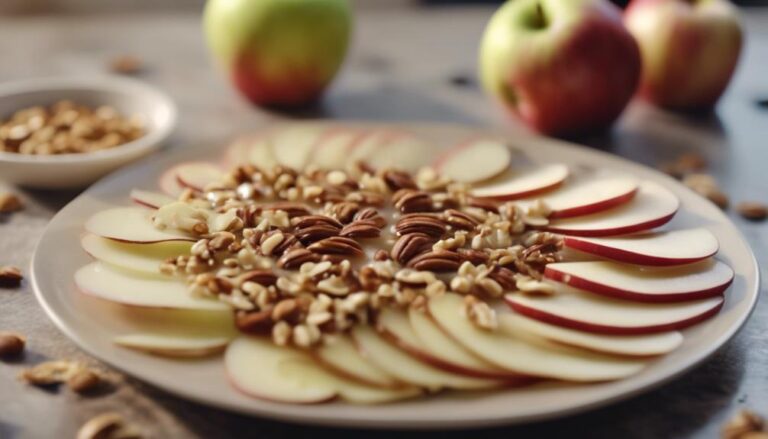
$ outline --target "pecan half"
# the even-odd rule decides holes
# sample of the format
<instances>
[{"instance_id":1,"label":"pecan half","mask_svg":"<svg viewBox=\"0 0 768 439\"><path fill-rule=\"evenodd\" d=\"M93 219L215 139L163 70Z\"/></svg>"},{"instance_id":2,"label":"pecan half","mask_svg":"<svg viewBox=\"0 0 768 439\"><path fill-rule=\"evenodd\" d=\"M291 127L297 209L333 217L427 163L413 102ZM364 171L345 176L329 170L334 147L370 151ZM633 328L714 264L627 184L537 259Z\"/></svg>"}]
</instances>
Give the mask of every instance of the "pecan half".
<instances>
[{"instance_id":1,"label":"pecan half","mask_svg":"<svg viewBox=\"0 0 768 439\"><path fill-rule=\"evenodd\" d=\"M513 291L517 290L517 285L515 277L515 273L511 270L503 267L497 266L488 276L492 279L496 281L505 291Z\"/></svg>"},{"instance_id":2,"label":"pecan half","mask_svg":"<svg viewBox=\"0 0 768 439\"><path fill-rule=\"evenodd\" d=\"M377 206L383 206L385 202L384 197L380 194L374 192L366 191L358 191L349 193L345 198L346 202L360 203L358 204Z\"/></svg>"},{"instance_id":3,"label":"pecan half","mask_svg":"<svg viewBox=\"0 0 768 439\"><path fill-rule=\"evenodd\" d=\"M445 222L438 217L432 215L420 213L422 214L411 214L405 215L400 218L395 226L395 232L400 236L412 233L423 233L438 238L442 236L447 231L447 226Z\"/></svg>"},{"instance_id":4,"label":"pecan half","mask_svg":"<svg viewBox=\"0 0 768 439\"><path fill-rule=\"evenodd\" d=\"M479 223L476 219L469 215L463 212L453 209L447 209L443 215L443 220L451 226L456 229L465 230L473 230Z\"/></svg>"},{"instance_id":5,"label":"pecan half","mask_svg":"<svg viewBox=\"0 0 768 439\"><path fill-rule=\"evenodd\" d=\"M407 234L400 237L393 246L391 252L391 258L401 264L405 264L416 256L430 249L436 240L432 237L424 233L417 232Z\"/></svg>"},{"instance_id":6,"label":"pecan half","mask_svg":"<svg viewBox=\"0 0 768 439\"><path fill-rule=\"evenodd\" d=\"M306 216L296 217L291 220L291 224L298 229L301 229L313 226L320 225L325 225L339 229L341 229L342 225L339 221L332 217L324 215L308 215Z\"/></svg>"},{"instance_id":7,"label":"pecan half","mask_svg":"<svg viewBox=\"0 0 768 439\"><path fill-rule=\"evenodd\" d=\"M349 255L354 256L363 255L363 250L360 244L355 240L348 238L338 236L336 237L330 237L314 243L307 247L310 251L320 254Z\"/></svg>"},{"instance_id":8,"label":"pecan half","mask_svg":"<svg viewBox=\"0 0 768 439\"><path fill-rule=\"evenodd\" d=\"M302 244L307 245L326 238L339 235L339 228L325 224L319 224L300 229L295 232L297 238Z\"/></svg>"},{"instance_id":9,"label":"pecan half","mask_svg":"<svg viewBox=\"0 0 768 439\"><path fill-rule=\"evenodd\" d=\"M237 283L241 284L245 282L254 282L266 286L274 285L277 280L277 275L270 270L266 269L259 269L250 271L240 274L237 278Z\"/></svg>"},{"instance_id":10,"label":"pecan half","mask_svg":"<svg viewBox=\"0 0 768 439\"><path fill-rule=\"evenodd\" d=\"M470 262L474 265L486 264L489 259L489 255L481 250L472 249L468 248L461 248L457 251L465 260Z\"/></svg>"},{"instance_id":11,"label":"pecan half","mask_svg":"<svg viewBox=\"0 0 768 439\"><path fill-rule=\"evenodd\" d=\"M397 170L386 170L383 175L383 178L390 190L396 191L402 189L417 189L417 185L409 173Z\"/></svg>"},{"instance_id":12,"label":"pecan half","mask_svg":"<svg viewBox=\"0 0 768 439\"><path fill-rule=\"evenodd\" d=\"M274 323L271 317L274 306L270 306L262 310L253 312L241 311L236 312L234 321L237 329L242 332L252 334L269 334Z\"/></svg>"},{"instance_id":13,"label":"pecan half","mask_svg":"<svg viewBox=\"0 0 768 439\"><path fill-rule=\"evenodd\" d=\"M338 235L343 237L354 238L375 238L379 237L381 231L375 220L357 220L345 226Z\"/></svg>"},{"instance_id":14,"label":"pecan half","mask_svg":"<svg viewBox=\"0 0 768 439\"><path fill-rule=\"evenodd\" d=\"M277 260L277 267L290 270L298 269L305 262L320 262L320 256L304 248L295 248L287 251Z\"/></svg>"},{"instance_id":15,"label":"pecan half","mask_svg":"<svg viewBox=\"0 0 768 439\"><path fill-rule=\"evenodd\" d=\"M492 212L497 213L499 212L498 203L492 200L473 197L468 197L467 204L472 207L480 208Z\"/></svg>"},{"instance_id":16,"label":"pecan half","mask_svg":"<svg viewBox=\"0 0 768 439\"><path fill-rule=\"evenodd\" d=\"M339 202L332 206L331 210L336 219L342 223L346 224L353 220L353 218L360 208L359 204L351 202Z\"/></svg>"},{"instance_id":17,"label":"pecan half","mask_svg":"<svg viewBox=\"0 0 768 439\"><path fill-rule=\"evenodd\" d=\"M386 219L374 208L370 207L366 207L356 213L353 218L354 221L363 220L372 220L378 228L383 228L386 224Z\"/></svg>"},{"instance_id":18,"label":"pecan half","mask_svg":"<svg viewBox=\"0 0 768 439\"><path fill-rule=\"evenodd\" d=\"M286 212L290 218L310 215L309 209L304 205L300 203L290 202L276 202L264 206L262 210L282 210Z\"/></svg>"},{"instance_id":19,"label":"pecan half","mask_svg":"<svg viewBox=\"0 0 768 439\"><path fill-rule=\"evenodd\" d=\"M462 261L462 257L458 253L450 251L431 251L415 257L408 262L407 267L416 269L421 271L444 272L456 271L459 267Z\"/></svg>"},{"instance_id":20,"label":"pecan half","mask_svg":"<svg viewBox=\"0 0 768 439\"><path fill-rule=\"evenodd\" d=\"M392 196L392 201L395 208L404 213L423 212L433 210L433 205L432 198L429 193L411 189L400 189Z\"/></svg>"}]
</instances>

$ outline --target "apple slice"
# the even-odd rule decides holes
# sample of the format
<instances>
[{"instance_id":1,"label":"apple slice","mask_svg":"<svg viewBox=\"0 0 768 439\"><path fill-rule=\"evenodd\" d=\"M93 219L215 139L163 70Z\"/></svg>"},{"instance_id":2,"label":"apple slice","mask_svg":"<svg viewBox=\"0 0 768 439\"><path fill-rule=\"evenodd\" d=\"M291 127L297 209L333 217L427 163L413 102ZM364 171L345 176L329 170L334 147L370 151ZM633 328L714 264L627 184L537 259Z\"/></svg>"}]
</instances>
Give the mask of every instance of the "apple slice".
<instances>
[{"instance_id":1,"label":"apple slice","mask_svg":"<svg viewBox=\"0 0 768 439\"><path fill-rule=\"evenodd\" d=\"M424 311L415 310L405 311L397 309L384 309L377 318L377 329L385 338L413 356L431 365L451 373L481 378L498 379L510 379L521 377L503 370L475 356L458 344L438 328L431 320Z\"/></svg>"},{"instance_id":2,"label":"apple slice","mask_svg":"<svg viewBox=\"0 0 768 439\"><path fill-rule=\"evenodd\" d=\"M523 169L510 169L487 182L472 188L471 193L474 197L494 199L502 201L518 199L542 193L560 186L569 174L568 166L561 164L550 164L546 165L536 165Z\"/></svg>"},{"instance_id":3,"label":"apple slice","mask_svg":"<svg viewBox=\"0 0 768 439\"><path fill-rule=\"evenodd\" d=\"M591 382L621 379L639 372L646 365L643 361L631 359L619 358L568 348L531 342L528 335L519 338L514 332L490 331L479 328L468 319L463 311L463 297L455 294L447 294L432 298L428 302L428 311L439 326L465 347L484 359L505 369L526 375L580 382Z\"/></svg>"},{"instance_id":4,"label":"apple slice","mask_svg":"<svg viewBox=\"0 0 768 439\"><path fill-rule=\"evenodd\" d=\"M84 250L94 258L125 270L157 275L161 274L159 267L166 259L182 255L189 254L191 243L180 241L174 241L145 244L128 243L116 241L91 234L85 234L81 239L81 244Z\"/></svg>"},{"instance_id":5,"label":"apple slice","mask_svg":"<svg viewBox=\"0 0 768 439\"><path fill-rule=\"evenodd\" d=\"M624 236L596 238L565 236L564 241L565 247L598 256L622 262L650 266L663 266L689 264L706 259L716 254L719 248L718 240L709 230L701 228L670 231L653 232Z\"/></svg>"},{"instance_id":6,"label":"apple slice","mask_svg":"<svg viewBox=\"0 0 768 439\"><path fill-rule=\"evenodd\" d=\"M162 193L133 189L130 193L130 198L136 203L148 208L157 209L164 205L177 201L177 199Z\"/></svg>"},{"instance_id":7,"label":"apple slice","mask_svg":"<svg viewBox=\"0 0 768 439\"><path fill-rule=\"evenodd\" d=\"M214 164L206 162L188 162L177 165L173 168L179 183L183 186L198 191L202 191L210 184L220 182L225 176L225 172Z\"/></svg>"},{"instance_id":8,"label":"apple slice","mask_svg":"<svg viewBox=\"0 0 768 439\"><path fill-rule=\"evenodd\" d=\"M393 377L379 368L362 356L348 336L343 335L332 337L327 337L324 343L313 352L314 357L325 366L340 375L376 387L402 387L403 383L399 382Z\"/></svg>"},{"instance_id":9,"label":"apple slice","mask_svg":"<svg viewBox=\"0 0 768 439\"><path fill-rule=\"evenodd\" d=\"M191 336L186 334L131 333L119 336L113 338L113 344L159 356L177 358L197 358L211 356L223 352L232 337L220 336Z\"/></svg>"},{"instance_id":10,"label":"apple slice","mask_svg":"<svg viewBox=\"0 0 768 439\"><path fill-rule=\"evenodd\" d=\"M272 149L272 154L278 163L284 166L298 170L303 170L308 162L312 150L324 129L319 127L312 125L297 125L285 127L279 130L271 137Z\"/></svg>"},{"instance_id":11,"label":"apple slice","mask_svg":"<svg viewBox=\"0 0 768 439\"><path fill-rule=\"evenodd\" d=\"M120 304L143 307L218 311L225 312L231 312L230 308L222 302L212 299L195 297L188 291L188 287L183 281L176 279L151 276L141 276L124 272L100 262L93 262L79 269L75 274L75 284L83 293L106 300Z\"/></svg>"},{"instance_id":12,"label":"apple slice","mask_svg":"<svg viewBox=\"0 0 768 439\"><path fill-rule=\"evenodd\" d=\"M610 236L631 233L651 229L667 223L676 213L680 203L676 196L662 186L656 183L646 181L641 183L635 196L631 202L595 214L556 220L543 228L549 231L568 235L581 236Z\"/></svg>"},{"instance_id":13,"label":"apple slice","mask_svg":"<svg viewBox=\"0 0 768 439\"><path fill-rule=\"evenodd\" d=\"M158 186L163 193L175 198L182 194L185 188L180 184L177 178L176 173L175 166L163 172L158 181Z\"/></svg>"},{"instance_id":14,"label":"apple slice","mask_svg":"<svg viewBox=\"0 0 768 439\"><path fill-rule=\"evenodd\" d=\"M541 197L537 198L545 203L551 210L550 219L573 217L600 212L623 204L632 200L638 189L638 183L634 178L616 177L612 178L588 179L574 182ZM520 201L523 207L535 203L534 199L529 201Z\"/></svg>"},{"instance_id":15,"label":"apple slice","mask_svg":"<svg viewBox=\"0 0 768 439\"><path fill-rule=\"evenodd\" d=\"M153 225L151 218L152 212L142 208L134 207L119 207L100 211L90 217L85 224L86 231L99 236L119 241L131 243L152 243L170 241L193 241L197 240L182 231L170 229L159 230Z\"/></svg>"},{"instance_id":16,"label":"apple slice","mask_svg":"<svg viewBox=\"0 0 768 439\"><path fill-rule=\"evenodd\" d=\"M645 357L662 355L670 352L679 347L683 340L683 336L677 331L664 332L656 334L634 335L609 335L589 333L553 325L526 317L521 314L508 312L498 315L500 330L506 333L515 334L531 334L563 345L576 347L596 352L608 354Z\"/></svg>"},{"instance_id":17,"label":"apple slice","mask_svg":"<svg viewBox=\"0 0 768 439\"><path fill-rule=\"evenodd\" d=\"M251 164L262 169L270 169L278 164L272 153L272 145L268 138L262 135L257 135L236 140L227 150L224 160L227 168L245 164Z\"/></svg>"},{"instance_id":18,"label":"apple slice","mask_svg":"<svg viewBox=\"0 0 768 439\"><path fill-rule=\"evenodd\" d=\"M593 293L621 299L649 302L672 302L698 299L720 295L733 281L734 271L724 263L710 259L693 264L667 267L646 267L607 261L562 262L547 264L544 274L546 277Z\"/></svg>"},{"instance_id":19,"label":"apple slice","mask_svg":"<svg viewBox=\"0 0 768 439\"><path fill-rule=\"evenodd\" d=\"M313 148L309 162L325 170L345 170L345 165L349 156L351 149L355 142L362 134L356 131L345 128L330 129L324 133Z\"/></svg>"},{"instance_id":20,"label":"apple slice","mask_svg":"<svg viewBox=\"0 0 768 439\"><path fill-rule=\"evenodd\" d=\"M501 386L501 381L476 378L464 376L447 372L432 366L420 360L385 340L368 326L359 325L352 330L352 337L363 355L384 371L401 381L432 390L438 390L444 388L471 389L480 389Z\"/></svg>"},{"instance_id":21,"label":"apple slice","mask_svg":"<svg viewBox=\"0 0 768 439\"><path fill-rule=\"evenodd\" d=\"M327 401L339 396L348 401L361 404L371 404L388 402L415 396L421 393L419 389L412 387L393 389L385 389L366 386L345 379L327 371L306 353L292 348L276 346L267 339L263 338L242 336L232 342L225 353L225 365L229 379L237 389L248 395L272 401L294 403L317 403Z\"/></svg>"},{"instance_id":22,"label":"apple slice","mask_svg":"<svg viewBox=\"0 0 768 439\"><path fill-rule=\"evenodd\" d=\"M280 402L308 404L328 401L336 397L337 392L332 382L325 380L302 378L291 365L304 365L311 369L313 360L305 353L291 348L277 346L265 338L241 336L230 343L225 353L225 365L228 377L235 388L246 394L257 398Z\"/></svg>"},{"instance_id":23,"label":"apple slice","mask_svg":"<svg viewBox=\"0 0 768 439\"><path fill-rule=\"evenodd\" d=\"M368 158L378 150L382 149L385 145L398 138L405 136L405 133L391 129L379 128L381 129L371 129L363 132L353 141L349 147L349 154L344 168L355 168L358 162L366 162Z\"/></svg>"},{"instance_id":24,"label":"apple slice","mask_svg":"<svg viewBox=\"0 0 768 439\"><path fill-rule=\"evenodd\" d=\"M415 172L422 167L430 163L432 159L432 155L433 148L423 140L411 134L390 135L378 148L372 150L363 160L363 161L374 169L382 169L393 168L403 170L409 172Z\"/></svg>"},{"instance_id":25,"label":"apple slice","mask_svg":"<svg viewBox=\"0 0 768 439\"><path fill-rule=\"evenodd\" d=\"M705 320L717 314L724 302L722 295L693 301L669 303L640 303L608 298L571 288L559 284L557 293L552 296L529 296L521 294L507 294L504 301L515 311L531 318L558 326L594 333L617 335L631 335L648 334L682 329Z\"/></svg>"},{"instance_id":26,"label":"apple slice","mask_svg":"<svg viewBox=\"0 0 768 439\"><path fill-rule=\"evenodd\" d=\"M479 138L460 143L441 155L433 164L434 168L443 175L461 183L477 183L495 177L510 167L512 155L509 146L497 139Z\"/></svg>"}]
</instances>

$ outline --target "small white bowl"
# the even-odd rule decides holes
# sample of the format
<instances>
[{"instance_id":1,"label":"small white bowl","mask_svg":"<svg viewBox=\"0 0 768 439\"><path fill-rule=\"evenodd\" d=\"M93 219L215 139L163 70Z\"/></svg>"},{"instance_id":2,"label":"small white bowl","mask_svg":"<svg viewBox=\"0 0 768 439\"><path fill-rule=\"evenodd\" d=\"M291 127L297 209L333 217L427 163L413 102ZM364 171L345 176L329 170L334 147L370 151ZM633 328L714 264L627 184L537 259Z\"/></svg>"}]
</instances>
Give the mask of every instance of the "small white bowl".
<instances>
[{"instance_id":1,"label":"small white bowl","mask_svg":"<svg viewBox=\"0 0 768 439\"><path fill-rule=\"evenodd\" d=\"M147 130L143 136L133 141L113 148L95 152L54 155L32 155L4 152L0 151L0 181L33 188L57 189L83 187L115 169L148 154L159 147L170 135L176 123L177 113L176 106L168 96L156 89L139 81L117 77L99 76L99 77L47 78L18 81L0 84L0 120L6 120L16 111L36 105L47 106L61 100L68 100L91 107L106 105L114 107L117 111L126 116L137 114L144 116Z\"/></svg>"}]
</instances>

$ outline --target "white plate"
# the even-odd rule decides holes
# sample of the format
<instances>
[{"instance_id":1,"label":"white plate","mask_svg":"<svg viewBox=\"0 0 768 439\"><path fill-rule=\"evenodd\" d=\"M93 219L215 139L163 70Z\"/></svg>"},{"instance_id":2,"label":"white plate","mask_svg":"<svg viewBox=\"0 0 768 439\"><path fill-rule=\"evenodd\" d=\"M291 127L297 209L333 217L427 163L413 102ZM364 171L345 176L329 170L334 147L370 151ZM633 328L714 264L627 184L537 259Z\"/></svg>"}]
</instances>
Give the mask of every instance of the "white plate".
<instances>
[{"instance_id":1,"label":"white plate","mask_svg":"<svg viewBox=\"0 0 768 439\"><path fill-rule=\"evenodd\" d=\"M721 245L718 257L735 269L736 277L728 292L725 306L715 318L685 331L685 342L679 349L657 361L636 376L616 382L586 385L543 385L520 389L479 393L457 392L381 406L357 406L340 403L313 405L290 405L263 401L247 397L234 390L227 381L220 358L200 361L172 361L135 352L112 345L111 338L130 324L119 314L131 311L107 305L77 292L72 283L73 272L91 259L78 247L84 220L93 213L111 205L129 203L128 192L135 185L149 190L162 171L173 163L190 159L193 154L187 150L120 171L90 188L56 215L41 238L32 262L32 282L39 301L60 329L89 353L134 376L182 397L218 407L260 416L296 422L360 427L427 428L465 427L517 423L561 416L604 405L648 390L684 372L704 360L733 336L749 315L757 298L758 274L756 262L745 240L726 216L713 205L665 175L602 152L543 138L514 138L513 144L539 162L562 161L575 168L594 167L610 169L661 183L673 191L681 200L682 208L672 223L672 227L706 227L715 233ZM444 145L473 133L468 129L451 126L413 127L413 131Z\"/></svg>"}]
</instances>

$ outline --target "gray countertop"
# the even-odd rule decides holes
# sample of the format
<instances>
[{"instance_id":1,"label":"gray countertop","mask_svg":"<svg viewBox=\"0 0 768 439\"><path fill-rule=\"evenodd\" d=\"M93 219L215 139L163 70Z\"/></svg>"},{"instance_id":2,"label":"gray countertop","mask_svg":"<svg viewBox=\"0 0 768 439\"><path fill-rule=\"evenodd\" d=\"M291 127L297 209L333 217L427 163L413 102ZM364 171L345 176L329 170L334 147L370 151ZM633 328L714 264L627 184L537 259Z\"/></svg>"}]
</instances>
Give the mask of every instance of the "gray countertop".
<instances>
[{"instance_id":1,"label":"gray countertop","mask_svg":"<svg viewBox=\"0 0 768 439\"><path fill-rule=\"evenodd\" d=\"M179 104L181 120L170 149L196 145L223 146L229 139L287 115L256 110L243 101L211 67L203 45L199 13L170 13L43 17L0 17L0 81L58 74L102 74L110 58L125 53L138 55L148 66L141 78L166 90ZM485 99L474 83L477 41L492 10L487 7L450 7L430 9L368 8L357 11L354 47L343 71L322 105L299 116L356 120L457 122L480 126L518 128ZM77 358L97 365L56 329L36 302L26 281L19 290L0 290L0 330L16 330L28 336L28 352L22 359L0 365L0 438L72 438L79 425L93 415L113 408L139 423L156 438L291 437L316 437L327 434L337 437L390 437L392 432L368 432L297 426L242 416L188 402L124 376L111 392L97 397L80 397L66 391L51 392L25 386L15 379L21 368L46 358ZM537 424L472 432L472 437L571 437L608 438L716 437L721 423L739 408L750 407L768 416L768 304L762 301L741 333L700 367L666 385L622 403L569 418ZM634 102L612 132L579 141L649 165L691 150L704 154L732 200L768 200L768 108L760 108L755 101L768 96L768 10L750 9L745 15L747 46L735 79L715 117L695 121L655 110ZM24 211L0 220L0 263L28 267L33 247L51 216L77 194L19 190L29 207ZM762 267L768 263L768 223L751 223L732 216L749 240ZM450 80L454 77L469 77L469 85L458 86ZM437 434L405 432L400 437L429 437ZM439 437L469 437L467 432L447 432Z\"/></svg>"}]
</instances>

